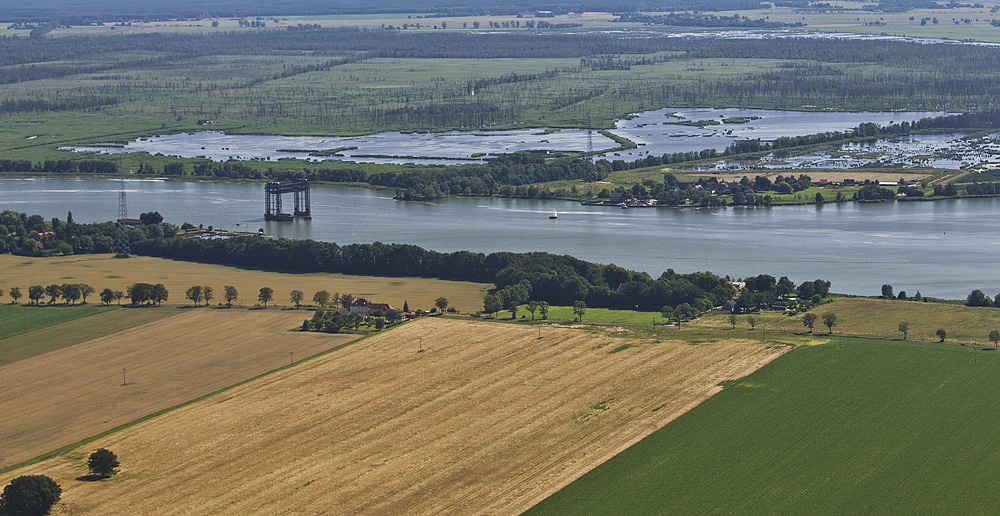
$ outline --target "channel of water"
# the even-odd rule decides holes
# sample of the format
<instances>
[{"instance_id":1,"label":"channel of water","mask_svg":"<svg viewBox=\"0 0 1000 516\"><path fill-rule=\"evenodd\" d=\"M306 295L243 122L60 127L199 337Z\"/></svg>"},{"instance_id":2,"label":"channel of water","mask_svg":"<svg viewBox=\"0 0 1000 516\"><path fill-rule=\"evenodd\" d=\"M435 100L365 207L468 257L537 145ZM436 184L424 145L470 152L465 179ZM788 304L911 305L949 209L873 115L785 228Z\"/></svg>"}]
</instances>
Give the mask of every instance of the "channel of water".
<instances>
[{"instance_id":1,"label":"channel of water","mask_svg":"<svg viewBox=\"0 0 1000 516\"><path fill-rule=\"evenodd\" d=\"M937 297L964 298L972 289L981 288L993 297L1000 289L1000 199L963 199L929 202L855 203L757 208L694 208L622 209L584 206L564 201L465 198L447 199L437 203L399 202L384 193L369 190L317 185L312 190L313 221L263 222L264 197L262 184L128 180L127 194L130 217L146 211L159 211L170 223L188 222L227 229L255 231L260 228L277 237L314 239L342 244L372 242L407 243L439 251L545 251L645 271L656 277L669 267L679 272L706 270L735 277L761 274L786 275L796 282L819 278L831 280L835 292L877 296L883 283L892 284L897 290ZM108 179L4 178L0 180L0 208L64 219L70 210L78 222L109 221L117 217L118 183ZM559 219L548 219L554 209Z\"/></svg>"}]
</instances>

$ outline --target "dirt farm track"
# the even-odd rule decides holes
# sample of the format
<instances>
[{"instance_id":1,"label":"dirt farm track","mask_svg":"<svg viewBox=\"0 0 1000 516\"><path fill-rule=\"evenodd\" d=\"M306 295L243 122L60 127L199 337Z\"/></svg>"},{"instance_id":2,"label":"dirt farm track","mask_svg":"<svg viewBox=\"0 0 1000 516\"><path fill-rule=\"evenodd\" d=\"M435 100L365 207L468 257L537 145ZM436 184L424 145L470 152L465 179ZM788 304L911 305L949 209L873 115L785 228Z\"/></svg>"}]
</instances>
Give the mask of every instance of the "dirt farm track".
<instances>
[{"instance_id":1,"label":"dirt farm track","mask_svg":"<svg viewBox=\"0 0 1000 516\"><path fill-rule=\"evenodd\" d=\"M536 328L487 322L424 318L131 427L65 454L0 476L0 484L20 474L45 473L63 487L62 499L52 514L163 515L248 514L517 514L718 391L720 381L746 375L779 355L787 348L740 340L696 344L625 339L600 330L543 327L540 340ZM101 445L116 452L122 463L121 474L102 482L83 482L86 455Z\"/></svg>"}]
</instances>

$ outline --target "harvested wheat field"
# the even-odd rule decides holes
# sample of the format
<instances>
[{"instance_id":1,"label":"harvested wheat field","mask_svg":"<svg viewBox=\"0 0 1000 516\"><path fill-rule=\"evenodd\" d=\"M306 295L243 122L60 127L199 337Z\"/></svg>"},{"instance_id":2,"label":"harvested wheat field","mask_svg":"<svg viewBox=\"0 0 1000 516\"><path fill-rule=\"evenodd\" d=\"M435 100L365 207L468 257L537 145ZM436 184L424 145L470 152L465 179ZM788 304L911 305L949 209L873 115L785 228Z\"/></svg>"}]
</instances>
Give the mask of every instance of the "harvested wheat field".
<instances>
[{"instance_id":1,"label":"harvested wheat field","mask_svg":"<svg viewBox=\"0 0 1000 516\"><path fill-rule=\"evenodd\" d=\"M349 293L356 298L363 297L376 302L384 302L400 309L406 301L411 309L431 310L437 297L446 297L451 305L462 311L481 310L483 296L491 284L425 278L360 276L326 273L286 273L138 256L123 260L104 255L73 255L61 257L35 258L0 254L0 285L7 289L18 285L26 295L28 286L70 283L87 283L99 292L105 288L124 291L128 285L139 282L164 284L169 291L169 304L190 304L184 297L187 288L196 285L213 287L214 293L212 304L223 303L223 286L230 285L237 287L239 296L235 304L252 306L256 304L260 288L267 286L274 290L274 305L290 305L289 293L295 289L305 292L305 302L309 304L316 291L326 290L332 293ZM89 302L100 302L95 294Z\"/></svg>"},{"instance_id":2,"label":"harvested wheat field","mask_svg":"<svg viewBox=\"0 0 1000 516\"><path fill-rule=\"evenodd\" d=\"M719 391L719 382L746 375L783 353L786 347L745 340L696 344L611 337L606 330L545 327L539 340L536 328L499 323L424 318L123 430L61 456L3 475L0 484L15 475L41 473L52 476L65 490L56 514L159 515L253 514L517 514ZM101 445L115 451L122 462L121 474L105 482L81 482L86 455Z\"/></svg>"},{"instance_id":3,"label":"harvested wheat field","mask_svg":"<svg viewBox=\"0 0 1000 516\"><path fill-rule=\"evenodd\" d=\"M291 358L300 360L348 342L358 336L291 332L306 316L306 311L180 309L154 308L147 310L176 311L175 315L0 367L0 413L4 416L0 429L0 468L9 466L231 385L288 364ZM14 339L32 337L27 333Z\"/></svg>"}]
</instances>

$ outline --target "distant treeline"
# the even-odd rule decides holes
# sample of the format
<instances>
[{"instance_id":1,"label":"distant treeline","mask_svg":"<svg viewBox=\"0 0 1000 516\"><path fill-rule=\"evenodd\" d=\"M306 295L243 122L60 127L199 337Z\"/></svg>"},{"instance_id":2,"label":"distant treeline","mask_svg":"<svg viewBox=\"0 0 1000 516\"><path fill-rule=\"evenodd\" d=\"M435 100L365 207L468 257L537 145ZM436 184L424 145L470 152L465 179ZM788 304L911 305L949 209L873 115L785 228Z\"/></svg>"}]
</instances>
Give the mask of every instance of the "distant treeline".
<instances>
[{"instance_id":1,"label":"distant treeline","mask_svg":"<svg viewBox=\"0 0 1000 516\"><path fill-rule=\"evenodd\" d=\"M764 19L753 19L737 14L730 16L719 16L706 14L685 12L673 12L663 15L652 15L634 12L620 13L615 21L622 22L629 22L673 26L702 27L751 28L770 29L788 27L799 27L804 26L802 22L791 23L771 22Z\"/></svg>"},{"instance_id":2,"label":"distant treeline","mask_svg":"<svg viewBox=\"0 0 1000 516\"><path fill-rule=\"evenodd\" d=\"M0 66L28 65L22 69L6 68L2 81L9 82L164 64L178 59L203 55L326 55L338 58L360 52L369 57L456 58L576 58L605 55L646 54L668 51L681 52L673 59L704 58L723 58L809 60L825 63L926 63L928 68L941 64L950 65L946 69L953 72L993 72L1000 67L1000 50L968 45L918 45L895 41L821 40L798 39L736 40L700 38L639 38L600 34L472 34L461 31L412 32L345 28L330 28L314 31L282 31L230 32L202 35L159 33L116 36L78 36L36 40L0 36ZM86 56L117 54L103 63L74 63L69 61ZM145 56L122 60L119 53L144 51Z\"/></svg>"},{"instance_id":3,"label":"distant treeline","mask_svg":"<svg viewBox=\"0 0 1000 516\"><path fill-rule=\"evenodd\" d=\"M990 105L988 99L1000 97L1000 49L968 45L922 45L891 41L771 40L735 40L600 34L539 34L529 30L490 34L445 30L421 32L393 30L322 29L316 30L224 32L205 35L156 34L49 38L0 38L0 82L45 81L45 87L12 89L0 101L0 113L94 112L124 117L145 105L163 119L241 120L258 132L290 124L305 128L357 133L383 130L464 128L510 124L531 120L539 124L539 113L556 113L558 125L583 124L592 113L601 120L638 110L670 106L736 105L774 109L801 109L802 105L859 109L933 109L978 110ZM579 66L512 73L480 81L446 74L430 86L418 82L411 88L371 88L327 90L320 86L296 84L275 85L272 81L379 57L394 58L543 58L580 60ZM202 69L208 56L219 56L306 62L201 74L193 70L191 80L165 80L152 70ZM718 59L766 59L784 61L773 65L740 67L734 74L712 74L691 81L702 59L715 59L705 66L731 66ZM610 77L600 70L620 70L672 60L691 65L676 80L659 72ZM59 78L87 78L81 84Z\"/></svg>"},{"instance_id":4,"label":"distant treeline","mask_svg":"<svg viewBox=\"0 0 1000 516\"><path fill-rule=\"evenodd\" d=\"M177 0L170 2L154 0L80 0L70 4L55 1L7 0L4 6L4 21L31 21L50 20L65 24L82 24L92 21L165 20L175 18L243 17L256 16L276 17L293 15L366 14L427 12L442 16L501 15L532 14L539 11L550 11L556 14L589 11L669 11L686 10L709 11L758 9L762 6L760 0L631 0L627 2L612 0L556 0L541 2L537 0L481 0L471 3L454 0L420 0L416 1L386 0L361 3L349 0L218 0L208 3L191 0ZM796 0L792 4L806 6L808 1Z\"/></svg>"}]
</instances>

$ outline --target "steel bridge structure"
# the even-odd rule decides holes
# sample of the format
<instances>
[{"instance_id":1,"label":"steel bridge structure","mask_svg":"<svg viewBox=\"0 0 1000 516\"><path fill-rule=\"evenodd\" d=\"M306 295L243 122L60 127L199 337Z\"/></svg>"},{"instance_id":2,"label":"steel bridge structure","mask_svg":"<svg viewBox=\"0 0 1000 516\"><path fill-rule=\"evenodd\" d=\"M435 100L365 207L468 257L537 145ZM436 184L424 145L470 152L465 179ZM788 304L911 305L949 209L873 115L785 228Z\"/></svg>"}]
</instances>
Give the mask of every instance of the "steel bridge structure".
<instances>
[{"instance_id":1,"label":"steel bridge structure","mask_svg":"<svg viewBox=\"0 0 1000 516\"><path fill-rule=\"evenodd\" d=\"M265 220L272 221L292 221L296 217L300 217L306 220L311 220L310 193L310 187L308 179L280 182L270 182L265 184ZM281 196L286 193L293 194L294 205L292 214L282 212L282 200Z\"/></svg>"}]
</instances>

